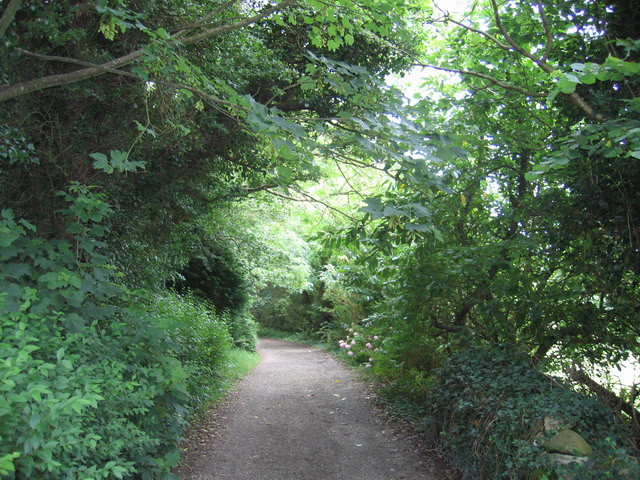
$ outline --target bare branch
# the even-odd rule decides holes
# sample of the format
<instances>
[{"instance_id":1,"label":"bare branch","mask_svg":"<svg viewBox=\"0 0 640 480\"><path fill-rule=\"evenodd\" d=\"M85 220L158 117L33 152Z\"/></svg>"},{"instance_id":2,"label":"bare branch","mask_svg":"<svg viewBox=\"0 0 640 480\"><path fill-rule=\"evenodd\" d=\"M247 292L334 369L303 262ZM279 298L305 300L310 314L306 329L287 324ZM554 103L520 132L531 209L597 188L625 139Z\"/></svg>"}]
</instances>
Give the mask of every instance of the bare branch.
<instances>
[{"instance_id":1,"label":"bare branch","mask_svg":"<svg viewBox=\"0 0 640 480\"><path fill-rule=\"evenodd\" d=\"M97 66L62 74L53 75L19 83L0 88L0 102L48 88L70 84L96 77L127 65L135 61L144 55L143 49L138 49L128 54ZM217 35L248 26L261 20L295 3L298 0L286 0L253 16L240 21L208 29L181 40L173 37L168 40L168 44L176 44L187 45L194 44Z\"/></svg>"},{"instance_id":2,"label":"bare branch","mask_svg":"<svg viewBox=\"0 0 640 480\"><path fill-rule=\"evenodd\" d=\"M11 0L5 9L0 20L0 39L4 36L9 26L13 20L18 10L23 2L23 0Z\"/></svg>"}]
</instances>

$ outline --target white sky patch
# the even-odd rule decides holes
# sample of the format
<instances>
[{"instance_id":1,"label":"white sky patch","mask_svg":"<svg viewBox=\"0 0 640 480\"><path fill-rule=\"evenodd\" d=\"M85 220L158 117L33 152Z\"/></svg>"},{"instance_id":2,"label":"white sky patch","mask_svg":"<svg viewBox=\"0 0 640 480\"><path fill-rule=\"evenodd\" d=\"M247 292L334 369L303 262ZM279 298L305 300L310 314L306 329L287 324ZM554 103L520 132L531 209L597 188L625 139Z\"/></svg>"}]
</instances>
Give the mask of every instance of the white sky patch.
<instances>
[{"instance_id":1,"label":"white sky patch","mask_svg":"<svg viewBox=\"0 0 640 480\"><path fill-rule=\"evenodd\" d=\"M468 8L471 2L468 0L432 0L434 11L440 11L444 13L447 12L451 14L460 14L465 12Z\"/></svg>"}]
</instances>

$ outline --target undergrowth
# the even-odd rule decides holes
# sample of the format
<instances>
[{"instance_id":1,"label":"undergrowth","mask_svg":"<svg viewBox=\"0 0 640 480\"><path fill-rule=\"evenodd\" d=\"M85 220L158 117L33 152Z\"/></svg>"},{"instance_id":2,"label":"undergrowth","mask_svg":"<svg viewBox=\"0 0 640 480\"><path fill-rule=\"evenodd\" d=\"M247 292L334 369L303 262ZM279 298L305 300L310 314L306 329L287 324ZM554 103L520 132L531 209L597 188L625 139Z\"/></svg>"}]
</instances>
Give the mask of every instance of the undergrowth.
<instances>
[{"instance_id":1,"label":"undergrowth","mask_svg":"<svg viewBox=\"0 0 640 480\"><path fill-rule=\"evenodd\" d=\"M229 350L234 342L251 349L251 319L240 319L236 339L230 332L234 318L221 318L203 301L169 292L131 291L101 253L106 246L102 240L108 230L102 223L111 211L103 196L82 185L73 185L61 194L68 207L61 212L69 219L67 239L48 239L40 237L35 226L6 209L0 217L0 442L0 476L4 479L73 480L78 479L97 480L133 478L145 480L176 479L170 471L179 461L178 444L188 420L205 405L217 399L231 383L257 362L257 356L247 351Z\"/></svg>"},{"instance_id":2,"label":"undergrowth","mask_svg":"<svg viewBox=\"0 0 640 480\"><path fill-rule=\"evenodd\" d=\"M326 344L318 340L311 335L305 332L290 332L273 329L260 325L258 332L259 337L290 341L303 343L320 348L323 348Z\"/></svg>"}]
</instances>

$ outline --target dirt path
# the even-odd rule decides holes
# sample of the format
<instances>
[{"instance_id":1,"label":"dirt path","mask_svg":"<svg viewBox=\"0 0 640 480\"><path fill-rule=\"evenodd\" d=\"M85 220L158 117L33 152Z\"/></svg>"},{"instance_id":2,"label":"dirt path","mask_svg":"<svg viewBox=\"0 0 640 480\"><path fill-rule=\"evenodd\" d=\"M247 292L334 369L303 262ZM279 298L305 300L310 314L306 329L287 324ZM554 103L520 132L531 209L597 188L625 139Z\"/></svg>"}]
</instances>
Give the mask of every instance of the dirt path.
<instances>
[{"instance_id":1,"label":"dirt path","mask_svg":"<svg viewBox=\"0 0 640 480\"><path fill-rule=\"evenodd\" d=\"M226 405L213 414L188 442L189 447L179 473L184 480L226 479L233 480L343 479L352 480L436 480L444 477L432 473L433 468L428 458L415 452L409 443L393 432L373 409L365 388L354 375L326 353L302 344L266 339L260 342L261 364L239 384L238 390Z\"/></svg>"}]
</instances>

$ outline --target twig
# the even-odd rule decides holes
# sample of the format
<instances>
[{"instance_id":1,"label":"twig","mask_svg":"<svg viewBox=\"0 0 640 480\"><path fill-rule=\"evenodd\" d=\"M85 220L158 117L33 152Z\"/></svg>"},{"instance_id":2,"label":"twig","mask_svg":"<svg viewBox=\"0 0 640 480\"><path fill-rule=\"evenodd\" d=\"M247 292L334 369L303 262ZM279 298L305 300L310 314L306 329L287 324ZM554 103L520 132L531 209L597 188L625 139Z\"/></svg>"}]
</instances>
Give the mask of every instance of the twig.
<instances>
[{"instance_id":1,"label":"twig","mask_svg":"<svg viewBox=\"0 0 640 480\"><path fill-rule=\"evenodd\" d=\"M274 191L269 189L265 189L266 192L278 197L288 200L305 203L307 202L318 203L333 211L334 211L354 222L358 221L357 219L328 204L325 202L315 198L305 192L297 192L306 197L306 199L302 199L289 196Z\"/></svg>"},{"instance_id":2,"label":"twig","mask_svg":"<svg viewBox=\"0 0 640 480\"><path fill-rule=\"evenodd\" d=\"M542 61L546 61L549 57L552 51L553 39L553 35L550 28L544 7L541 0L538 5L539 12L546 36L546 44L545 53L542 58Z\"/></svg>"},{"instance_id":3,"label":"twig","mask_svg":"<svg viewBox=\"0 0 640 480\"><path fill-rule=\"evenodd\" d=\"M334 160L334 161L342 176L347 184L351 189L354 192L362 199L364 200L365 198L358 190L354 188L345 174L342 169L339 162L335 159Z\"/></svg>"},{"instance_id":4,"label":"twig","mask_svg":"<svg viewBox=\"0 0 640 480\"><path fill-rule=\"evenodd\" d=\"M543 98L548 95L544 93L532 92L510 84L505 83L491 76L477 72L467 70L457 69L426 64L417 64L417 66L455 73L460 73L460 74L473 76L487 80L491 83L504 89L518 92L531 97Z\"/></svg>"},{"instance_id":5,"label":"twig","mask_svg":"<svg viewBox=\"0 0 640 480\"><path fill-rule=\"evenodd\" d=\"M215 9L207 15L193 24L188 26L183 27L180 31L176 32L173 36L174 39L177 39L190 32L200 27L208 24L210 20L216 16L223 11L229 8L234 4L238 2L238 0L231 0L221 5Z\"/></svg>"}]
</instances>

